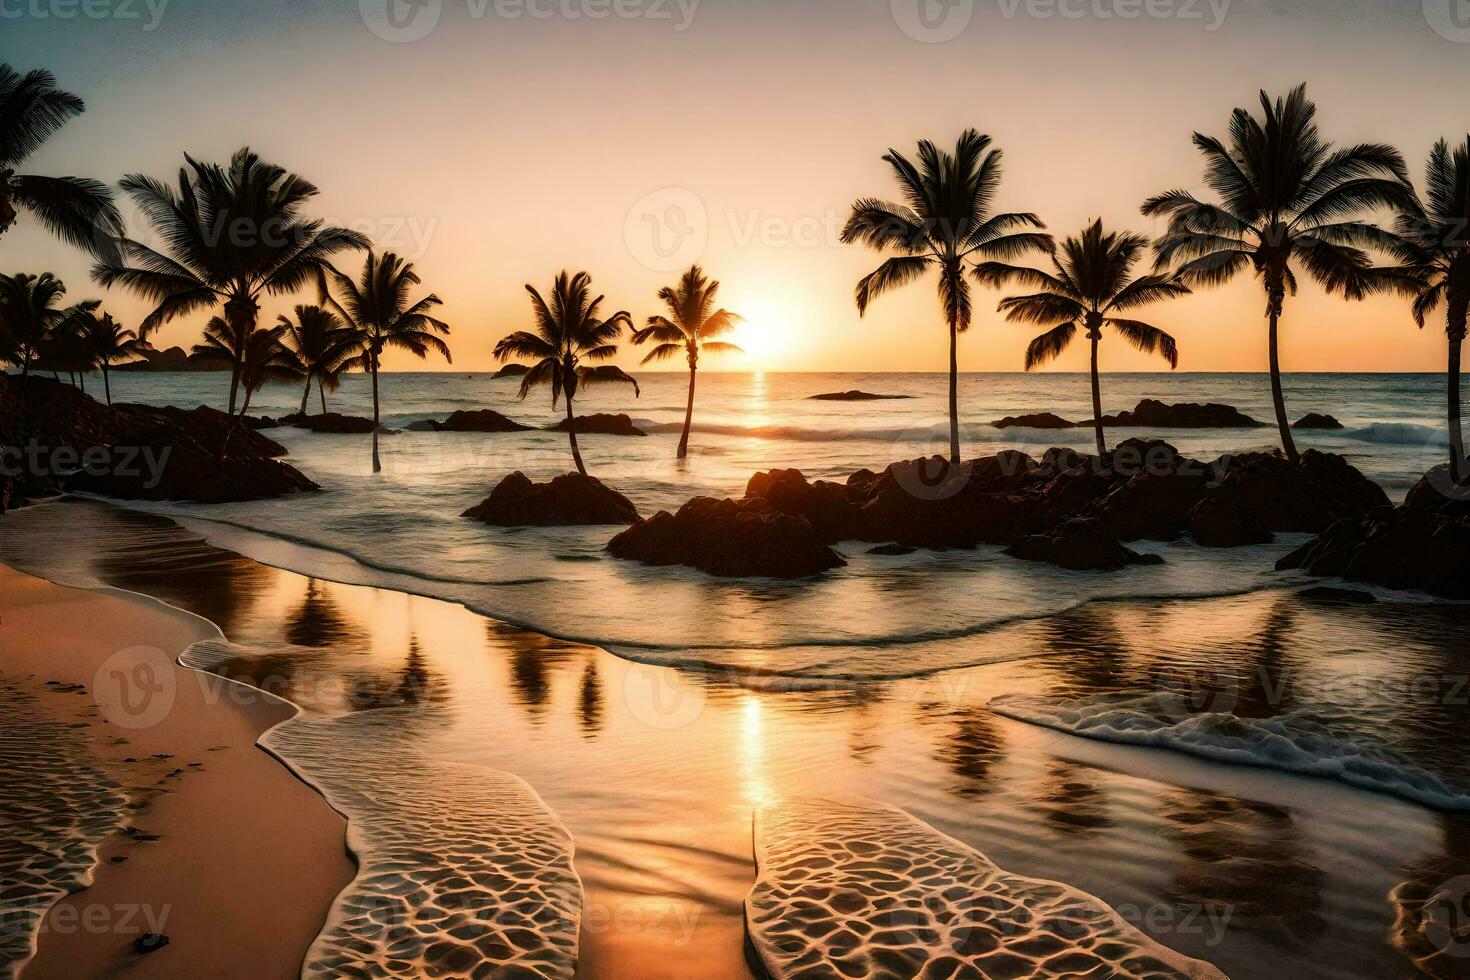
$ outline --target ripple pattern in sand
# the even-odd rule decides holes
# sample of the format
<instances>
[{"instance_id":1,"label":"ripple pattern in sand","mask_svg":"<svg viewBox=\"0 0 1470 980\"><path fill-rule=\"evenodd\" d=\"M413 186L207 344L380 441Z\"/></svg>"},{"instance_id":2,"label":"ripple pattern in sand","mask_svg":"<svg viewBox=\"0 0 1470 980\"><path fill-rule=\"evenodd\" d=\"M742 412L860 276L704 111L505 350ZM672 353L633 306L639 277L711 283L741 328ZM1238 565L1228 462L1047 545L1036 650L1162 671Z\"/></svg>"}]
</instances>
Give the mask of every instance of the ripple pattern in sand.
<instances>
[{"instance_id":1,"label":"ripple pattern in sand","mask_svg":"<svg viewBox=\"0 0 1470 980\"><path fill-rule=\"evenodd\" d=\"M583 890L572 864L573 845L569 834L526 782L506 772L422 757L414 750L412 732L427 719L425 708L382 709L325 720L293 719L272 730L261 742L312 782L349 820L348 843L359 859L359 874L338 899L327 924L308 952L302 978L433 977L480 978L564 978L574 974Z\"/></svg>"},{"instance_id":2,"label":"ripple pattern in sand","mask_svg":"<svg viewBox=\"0 0 1470 980\"><path fill-rule=\"evenodd\" d=\"M803 799L767 806L756 812L755 837L759 876L746 902L747 926L753 948L775 980L836 980L840 978L1019 978L1023 977L1224 978L1213 966L1166 949L1129 925L1099 899L1066 885L1008 874L973 849L893 807L862 800Z\"/></svg>"},{"instance_id":3,"label":"ripple pattern in sand","mask_svg":"<svg viewBox=\"0 0 1470 980\"><path fill-rule=\"evenodd\" d=\"M127 800L116 784L93 764L83 736L75 726L48 718L33 695L0 681L0 812L0 980L11 980L33 954L35 940L45 914L55 902L89 884L99 844L124 825Z\"/></svg>"}]
</instances>

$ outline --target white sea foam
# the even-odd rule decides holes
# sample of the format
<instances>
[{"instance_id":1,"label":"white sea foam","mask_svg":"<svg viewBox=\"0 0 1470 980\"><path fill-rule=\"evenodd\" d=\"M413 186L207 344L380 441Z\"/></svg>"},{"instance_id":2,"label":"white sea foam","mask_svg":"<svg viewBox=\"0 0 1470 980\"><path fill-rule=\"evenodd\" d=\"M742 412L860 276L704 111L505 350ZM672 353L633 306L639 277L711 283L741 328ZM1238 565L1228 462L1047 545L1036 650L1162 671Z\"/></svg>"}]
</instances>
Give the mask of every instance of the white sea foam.
<instances>
[{"instance_id":1,"label":"white sea foam","mask_svg":"<svg viewBox=\"0 0 1470 980\"><path fill-rule=\"evenodd\" d=\"M1003 695L990 700L990 708L1007 717L1081 737L1123 744L1168 748L1218 762L1261 767L1335 780L1365 789L1396 796L1439 810L1470 810L1470 794L1383 748L1349 740L1329 731L1306 708L1269 718L1243 718L1229 712L1193 712L1183 697L1169 692L1132 692L1059 700L1020 695Z\"/></svg>"},{"instance_id":2,"label":"white sea foam","mask_svg":"<svg viewBox=\"0 0 1470 980\"><path fill-rule=\"evenodd\" d=\"M1398 423L1380 422L1358 428L1344 430L1341 435L1356 440L1386 445L1415 446L1448 445L1448 434L1445 428L1412 423Z\"/></svg>"}]
</instances>

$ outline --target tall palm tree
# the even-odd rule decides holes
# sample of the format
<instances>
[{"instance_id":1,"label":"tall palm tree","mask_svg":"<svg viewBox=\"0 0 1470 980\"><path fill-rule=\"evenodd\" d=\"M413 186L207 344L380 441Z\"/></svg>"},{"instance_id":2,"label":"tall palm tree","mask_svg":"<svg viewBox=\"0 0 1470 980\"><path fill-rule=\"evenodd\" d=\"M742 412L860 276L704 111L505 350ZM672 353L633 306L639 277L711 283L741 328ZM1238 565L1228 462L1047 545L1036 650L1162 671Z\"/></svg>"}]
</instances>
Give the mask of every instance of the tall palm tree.
<instances>
[{"instance_id":1,"label":"tall palm tree","mask_svg":"<svg viewBox=\"0 0 1470 980\"><path fill-rule=\"evenodd\" d=\"M600 309L605 297L590 295L590 275L584 271L571 276L565 269L556 277L548 303L534 287L527 283L536 321L536 332L520 331L504 336L494 348L495 359L523 358L535 361L521 380L518 397L523 400L536 385L547 384L551 387L553 409L564 394L570 448L577 471L584 476L588 474L578 447L573 400L583 386L598 383L619 382L633 385L636 398L641 394L637 381L614 365L587 365L584 361L606 361L617 354L616 342L625 327L632 330L631 316L623 310L604 317Z\"/></svg>"},{"instance_id":2,"label":"tall palm tree","mask_svg":"<svg viewBox=\"0 0 1470 980\"><path fill-rule=\"evenodd\" d=\"M381 356L386 348L403 349L422 359L431 351L439 352L452 364L450 349L440 336L451 333L448 325L427 312L443 303L433 293L417 300L409 300L410 288L422 282L411 264L390 251L380 258L370 249L359 280L355 281L329 265L323 265L317 274L321 300L357 337L357 353L342 363L341 369L363 368L371 374L373 399L372 455L374 473L381 471L379 452L379 375Z\"/></svg>"},{"instance_id":3,"label":"tall palm tree","mask_svg":"<svg viewBox=\"0 0 1470 980\"><path fill-rule=\"evenodd\" d=\"M1035 287L1038 292L1004 298L997 308L1013 322L1029 322L1050 328L1029 343L1024 364L1027 371L1062 354L1082 325L1091 344L1091 383L1096 450L1100 457L1106 452L1098 366L1098 351L1103 327L1107 325L1140 351L1159 354L1174 368L1178 364L1177 344L1170 334L1147 323L1115 314L1190 292L1187 286L1162 273L1131 278L1133 267L1150 243L1146 236L1123 232L1105 232L1100 218L1085 228L1080 236L1068 237L1052 257L1052 272L992 262L977 266L976 276L984 284L998 286L1017 284Z\"/></svg>"},{"instance_id":4,"label":"tall palm tree","mask_svg":"<svg viewBox=\"0 0 1470 980\"><path fill-rule=\"evenodd\" d=\"M85 324L83 337L87 353L92 364L99 367L103 376L107 404L111 405L109 368L112 364L129 362L141 358L148 345L137 338L135 331L123 329L110 314L105 313L99 318L93 318Z\"/></svg>"},{"instance_id":5,"label":"tall palm tree","mask_svg":"<svg viewBox=\"0 0 1470 980\"><path fill-rule=\"evenodd\" d=\"M86 318L90 318L101 301L89 300L59 309L56 304L65 296L66 288L63 282L50 273L44 273L39 276L20 274L9 276L0 275L0 315L15 346L22 374L21 391L24 398L27 389L30 370L37 357L54 336L69 333Z\"/></svg>"},{"instance_id":6,"label":"tall palm tree","mask_svg":"<svg viewBox=\"0 0 1470 980\"><path fill-rule=\"evenodd\" d=\"M356 354L361 345L361 336L332 312L320 306L299 304L294 307L294 321L285 315L279 316L278 325L286 329L281 340L298 358L306 376L300 409L301 414L305 414L312 381L317 380L322 412L326 412L325 391L339 388L339 376L344 364Z\"/></svg>"},{"instance_id":7,"label":"tall palm tree","mask_svg":"<svg viewBox=\"0 0 1470 980\"><path fill-rule=\"evenodd\" d=\"M167 255L130 238L121 239L122 261L98 263L93 275L99 285L127 287L157 305L137 329L144 340L156 327L178 316L221 307L238 340L231 364L230 414L235 413L244 347L257 325L260 296L293 292L312 280L333 254L346 249L367 249L369 242L362 234L303 217L303 206L319 192L314 185L244 148L236 152L227 167L196 161L185 154L186 166L179 171L177 192L161 181L135 173L119 182L167 245Z\"/></svg>"},{"instance_id":8,"label":"tall palm tree","mask_svg":"<svg viewBox=\"0 0 1470 980\"><path fill-rule=\"evenodd\" d=\"M645 327L632 333L632 342L640 345L649 340L660 341L643 359L644 364L684 354L689 367L689 381L685 419L675 458L684 459L687 455L699 358L702 351L710 353L743 352L737 345L712 339L729 333L741 320L739 315L714 307L720 282L708 280L698 265L693 265L681 278L677 286L662 288L658 295L668 308L669 316L650 316Z\"/></svg>"},{"instance_id":9,"label":"tall palm tree","mask_svg":"<svg viewBox=\"0 0 1470 980\"><path fill-rule=\"evenodd\" d=\"M1296 268L1301 267L1326 290L1352 300L1400 285L1401 279L1389 270L1374 267L1365 247L1382 243L1381 231L1360 219L1364 212L1380 206L1405 207L1413 196L1401 154L1386 144L1363 144L1337 149L1320 137L1315 121L1316 109L1301 85L1275 101L1260 91L1261 119L1238 107L1231 116L1227 142L1196 132L1193 141L1207 160L1203 181L1220 198L1218 203L1202 202L1186 190L1172 190L1149 199L1141 208L1146 216L1169 216L1168 230L1155 242L1156 269L1163 270L1182 259L1177 275L1189 285L1222 285L1248 267L1253 268L1267 295L1269 364L1274 408L1284 453L1293 463L1299 459L1286 413L1280 375L1278 335L1285 294L1297 292Z\"/></svg>"},{"instance_id":10,"label":"tall palm tree","mask_svg":"<svg viewBox=\"0 0 1470 980\"><path fill-rule=\"evenodd\" d=\"M1398 205L1394 229L1397 238L1390 247L1404 262L1414 287L1413 315L1420 328L1442 302L1446 310L1445 328L1448 337L1447 402L1451 478L1457 483L1467 476L1460 399L1461 350L1467 333L1467 312L1470 308L1470 134L1452 150L1443 138L1432 148L1426 168L1426 203L1416 198Z\"/></svg>"},{"instance_id":11,"label":"tall palm tree","mask_svg":"<svg viewBox=\"0 0 1470 980\"><path fill-rule=\"evenodd\" d=\"M57 88L51 72L36 69L21 75L10 64L0 64L0 236L15 223L20 208L29 212L60 239L102 258L116 258L116 242L123 234L122 220L106 185L94 179L79 177L48 177L15 173L16 169L62 127L86 108L80 97Z\"/></svg>"},{"instance_id":12,"label":"tall palm tree","mask_svg":"<svg viewBox=\"0 0 1470 980\"><path fill-rule=\"evenodd\" d=\"M1010 260L1030 250L1050 247L1050 236L1026 229L1045 227L1033 213L991 213L991 206L1001 178L1001 150L989 149L991 138L969 128L959 138L953 153L941 151L929 140L919 142L917 166L893 148L884 157L900 183L903 197L901 204L867 197L856 202L840 237L844 243L861 243L880 251L898 251L858 283L855 302L862 316L872 300L883 293L913 281L933 267L939 271L939 294L949 333L950 462L958 466L960 455L957 384L957 339L971 323L970 289L963 273L966 259Z\"/></svg>"}]
</instances>

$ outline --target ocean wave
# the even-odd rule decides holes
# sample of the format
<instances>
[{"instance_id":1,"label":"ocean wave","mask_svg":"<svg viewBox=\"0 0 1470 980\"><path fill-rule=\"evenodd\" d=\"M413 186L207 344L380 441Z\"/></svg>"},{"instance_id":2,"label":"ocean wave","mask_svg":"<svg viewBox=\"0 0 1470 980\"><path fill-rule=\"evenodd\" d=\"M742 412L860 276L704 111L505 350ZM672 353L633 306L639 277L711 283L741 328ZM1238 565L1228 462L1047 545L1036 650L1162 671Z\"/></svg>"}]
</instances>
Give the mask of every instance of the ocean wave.
<instances>
[{"instance_id":1,"label":"ocean wave","mask_svg":"<svg viewBox=\"0 0 1470 980\"><path fill-rule=\"evenodd\" d=\"M1415 446L1448 445L1448 433L1446 428L1412 423L1398 423L1380 422L1358 428L1345 430L1341 433L1344 437L1377 444Z\"/></svg>"},{"instance_id":2,"label":"ocean wave","mask_svg":"<svg viewBox=\"0 0 1470 980\"><path fill-rule=\"evenodd\" d=\"M1382 748L1347 740L1324 727L1332 722L1302 709L1271 718L1243 718L1228 711L1195 713L1183 696L1170 692L1128 692L1061 701L1024 695L1002 695L989 701L990 708L1003 716L1076 736L1120 744L1166 748L1218 762L1258 767L1335 780L1363 789L1395 796L1438 810L1470 811L1470 793L1448 784L1438 776Z\"/></svg>"}]
</instances>

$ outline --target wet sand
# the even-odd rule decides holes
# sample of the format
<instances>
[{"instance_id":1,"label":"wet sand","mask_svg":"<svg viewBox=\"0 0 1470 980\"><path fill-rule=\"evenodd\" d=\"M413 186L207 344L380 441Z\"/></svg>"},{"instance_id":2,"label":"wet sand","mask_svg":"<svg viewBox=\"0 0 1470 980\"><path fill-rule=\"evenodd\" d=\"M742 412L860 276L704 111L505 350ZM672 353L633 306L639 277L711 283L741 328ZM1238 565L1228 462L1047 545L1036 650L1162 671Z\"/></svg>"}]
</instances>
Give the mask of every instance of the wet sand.
<instances>
[{"instance_id":1,"label":"wet sand","mask_svg":"<svg viewBox=\"0 0 1470 980\"><path fill-rule=\"evenodd\" d=\"M356 867L345 848L345 822L315 791L254 743L263 733L295 712L287 703L172 663L190 643L219 635L206 621L140 597L59 587L0 565L0 681L34 696L41 711L63 725L76 725L97 769L111 777L127 800L123 829L102 842L92 884L54 905L43 919L35 957L23 969L26 980L123 976L245 978L294 978L337 893L352 880ZM132 952L132 940L147 932L163 932L171 944L144 957Z\"/></svg>"}]
</instances>

